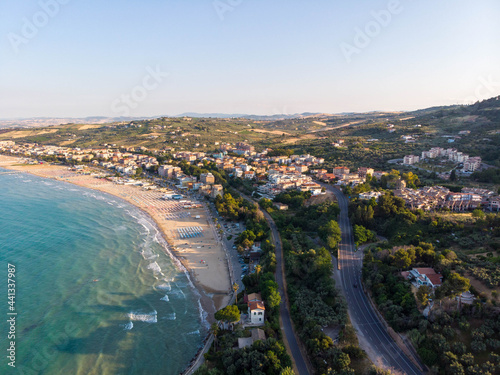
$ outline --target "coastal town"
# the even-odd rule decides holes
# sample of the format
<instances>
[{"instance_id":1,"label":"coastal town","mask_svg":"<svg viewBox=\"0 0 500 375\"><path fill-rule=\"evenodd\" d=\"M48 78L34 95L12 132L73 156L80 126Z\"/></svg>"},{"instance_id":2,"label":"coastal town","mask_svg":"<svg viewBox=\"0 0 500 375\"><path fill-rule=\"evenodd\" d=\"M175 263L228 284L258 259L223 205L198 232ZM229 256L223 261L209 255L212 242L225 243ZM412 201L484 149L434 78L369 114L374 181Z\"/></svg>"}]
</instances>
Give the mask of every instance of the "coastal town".
<instances>
[{"instance_id":1,"label":"coastal town","mask_svg":"<svg viewBox=\"0 0 500 375\"><path fill-rule=\"evenodd\" d=\"M202 168L208 163L213 163L217 169L225 171L229 177L239 178L250 181L255 184L256 190L262 197L272 199L281 193L290 190L309 192L314 196L322 194L324 190L318 181L328 182L341 186L355 186L364 183L368 175L378 181L389 172L375 170L369 167L360 167L354 172L343 166L334 167L331 173L321 167L325 159L309 155L268 156L269 149L257 154L254 147L241 141L233 145L221 143L219 152L212 153L169 150L173 160L186 162L192 165ZM32 144L17 144L13 141L0 141L0 152L27 158L35 158L51 157L53 161L62 161L75 164L75 169L83 169L84 165L103 168L117 173L121 176L135 176L138 171L156 171L158 177L176 181L176 187L182 191L194 191L213 199L224 194L223 186L217 183L214 175L210 172L202 174L198 177L187 175L178 165L164 164L160 165L155 155L160 154L160 150L149 150L143 147L119 149L107 144L102 148L85 149ZM479 207L492 211L500 211L500 196L491 190L465 187L459 192L451 192L448 188L441 186L426 186L416 189L408 188L405 181L399 178L393 186L394 195L404 199L408 208L412 209L435 210L445 208L458 212L471 211ZM478 169L482 160L478 157L472 158L453 149L437 148L422 152L422 158L434 159L444 157L457 163L463 163L464 171L471 172ZM384 193L380 191L369 191L358 194L360 199L377 198ZM418 157L407 155L404 159L404 164L411 165L418 161ZM143 183L145 189L156 189L160 184ZM125 182L119 178L119 183L138 183L134 181Z\"/></svg>"},{"instance_id":2,"label":"coastal town","mask_svg":"<svg viewBox=\"0 0 500 375\"><path fill-rule=\"evenodd\" d=\"M372 208L384 196L380 204L385 206L388 195L401 199L406 209L412 212L441 213L500 212L500 198L497 192L485 188L463 187L458 191L439 185L415 186L416 175L411 172L385 171L365 166L353 169L340 165L326 170L325 159L308 154L277 154L272 148L266 148L259 152L250 144L243 142L216 144L213 152L176 150L170 146L160 150L141 147L121 147L105 144L96 148L76 148L0 140L0 153L4 155L0 165L21 171L28 166L30 173L107 192L128 201L150 215L164 234L173 254L178 258L202 291L201 306L210 313L209 322L216 321L185 373L195 371L204 358L210 363L223 351L215 342L218 334L230 342L233 349L255 350L255 343L269 340L278 335L276 327L270 328L270 322L277 320L277 301L270 297L273 293L279 295L273 279L267 284L258 281L263 272L270 278L272 267L269 229L258 231L263 214L257 214L259 204L269 212L288 212L294 216L297 208L282 202L287 196L321 198L324 203L332 200L330 185L344 192L353 204ZM424 303L419 306L419 313L426 318L431 317L436 306L432 299L450 292L441 265L428 261L406 263L398 274L401 285L407 279L414 288L412 293L416 301L425 293ZM481 168L481 158L472 158L453 149L434 148L422 153L422 160L440 160L460 166L468 173ZM450 295L461 306L475 306L480 300L479 292L472 293L466 281L459 293ZM240 197L236 203L229 192L233 191L226 178L253 195L255 202L243 203ZM370 243L361 232L370 230L358 225L354 225L355 244ZM403 167L413 166L419 158L408 154L403 160ZM332 340L339 340L338 334L320 333ZM336 251L338 244L328 242L329 250ZM225 210L225 206L234 205L234 210ZM133 314L128 314L133 321L138 317ZM322 366L318 361L313 366ZM320 226L318 233L325 230ZM266 204L271 201L272 208Z\"/></svg>"}]
</instances>

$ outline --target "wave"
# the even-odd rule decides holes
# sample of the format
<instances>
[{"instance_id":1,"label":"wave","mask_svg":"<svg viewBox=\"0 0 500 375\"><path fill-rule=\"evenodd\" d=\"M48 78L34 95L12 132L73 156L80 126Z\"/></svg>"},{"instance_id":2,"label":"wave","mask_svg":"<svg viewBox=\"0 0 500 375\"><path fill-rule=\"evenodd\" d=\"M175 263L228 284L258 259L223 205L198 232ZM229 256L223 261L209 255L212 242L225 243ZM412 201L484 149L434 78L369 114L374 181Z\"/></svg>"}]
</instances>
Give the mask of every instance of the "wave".
<instances>
[{"instance_id":1,"label":"wave","mask_svg":"<svg viewBox=\"0 0 500 375\"><path fill-rule=\"evenodd\" d=\"M171 286L169 282L167 281L166 283L158 285L158 286L155 287L158 289L164 290L168 291L171 291Z\"/></svg>"},{"instance_id":2,"label":"wave","mask_svg":"<svg viewBox=\"0 0 500 375\"><path fill-rule=\"evenodd\" d=\"M198 330L194 330L196 331L188 332L187 335L199 335L200 333L200 331Z\"/></svg>"},{"instance_id":3,"label":"wave","mask_svg":"<svg viewBox=\"0 0 500 375\"><path fill-rule=\"evenodd\" d=\"M133 322L129 322L126 324L121 324L122 327L124 327L124 330L131 330L133 327Z\"/></svg>"},{"instance_id":4,"label":"wave","mask_svg":"<svg viewBox=\"0 0 500 375\"><path fill-rule=\"evenodd\" d=\"M148 323L157 323L157 314L156 310L150 313L135 312L131 312L127 314L128 318L132 321L140 321Z\"/></svg>"},{"instance_id":5,"label":"wave","mask_svg":"<svg viewBox=\"0 0 500 375\"><path fill-rule=\"evenodd\" d=\"M208 320L208 314L203 308L201 304L201 298L199 298L198 301L198 309L201 323L205 326L206 330L210 328L210 324Z\"/></svg>"},{"instance_id":6,"label":"wave","mask_svg":"<svg viewBox=\"0 0 500 375\"><path fill-rule=\"evenodd\" d=\"M153 270L154 273L157 273L162 274L162 270L158 264L157 262L152 262L154 263L150 263L147 267L147 269L149 269Z\"/></svg>"},{"instance_id":7,"label":"wave","mask_svg":"<svg viewBox=\"0 0 500 375\"><path fill-rule=\"evenodd\" d=\"M165 295L165 296L160 299L160 300L164 301L169 302L169 298L168 295Z\"/></svg>"},{"instance_id":8,"label":"wave","mask_svg":"<svg viewBox=\"0 0 500 375\"><path fill-rule=\"evenodd\" d=\"M170 313L172 314L167 314L164 319L169 320L176 320L176 314L174 313Z\"/></svg>"}]
</instances>

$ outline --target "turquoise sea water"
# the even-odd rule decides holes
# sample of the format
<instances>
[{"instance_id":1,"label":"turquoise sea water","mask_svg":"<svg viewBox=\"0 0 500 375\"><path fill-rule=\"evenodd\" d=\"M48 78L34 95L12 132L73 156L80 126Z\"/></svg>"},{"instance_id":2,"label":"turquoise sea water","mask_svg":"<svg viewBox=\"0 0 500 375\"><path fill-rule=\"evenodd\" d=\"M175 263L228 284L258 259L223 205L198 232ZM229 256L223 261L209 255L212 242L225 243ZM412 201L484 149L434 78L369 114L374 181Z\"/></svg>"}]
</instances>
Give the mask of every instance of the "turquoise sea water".
<instances>
[{"instance_id":1,"label":"turquoise sea water","mask_svg":"<svg viewBox=\"0 0 500 375\"><path fill-rule=\"evenodd\" d=\"M175 267L174 262L166 253L163 241L152 222L141 211L121 200L102 193L68 184L25 174L2 175L0 170L0 281L0 296L2 316L0 343L2 351L0 373L47 374L177 374L183 370L201 346L207 328L199 302L199 297L186 275ZM16 266L16 370L7 366L7 295L7 266L9 262Z\"/></svg>"}]
</instances>

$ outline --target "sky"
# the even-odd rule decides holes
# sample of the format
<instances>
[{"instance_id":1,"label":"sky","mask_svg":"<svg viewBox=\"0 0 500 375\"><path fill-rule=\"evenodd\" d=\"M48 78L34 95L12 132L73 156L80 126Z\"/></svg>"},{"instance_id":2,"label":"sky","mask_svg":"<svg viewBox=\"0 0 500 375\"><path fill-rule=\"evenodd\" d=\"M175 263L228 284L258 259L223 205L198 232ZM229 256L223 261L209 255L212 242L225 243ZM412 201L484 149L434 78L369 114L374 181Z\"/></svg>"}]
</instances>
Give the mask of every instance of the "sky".
<instances>
[{"instance_id":1,"label":"sky","mask_svg":"<svg viewBox=\"0 0 500 375\"><path fill-rule=\"evenodd\" d=\"M310 112L327 113L412 110L440 105L462 104L500 95L500 2L496 0L467 1L463 0L362 0L160 0L3 0L0 4L0 118L112 116L148 116L177 115L185 112L271 115Z\"/></svg>"}]
</instances>

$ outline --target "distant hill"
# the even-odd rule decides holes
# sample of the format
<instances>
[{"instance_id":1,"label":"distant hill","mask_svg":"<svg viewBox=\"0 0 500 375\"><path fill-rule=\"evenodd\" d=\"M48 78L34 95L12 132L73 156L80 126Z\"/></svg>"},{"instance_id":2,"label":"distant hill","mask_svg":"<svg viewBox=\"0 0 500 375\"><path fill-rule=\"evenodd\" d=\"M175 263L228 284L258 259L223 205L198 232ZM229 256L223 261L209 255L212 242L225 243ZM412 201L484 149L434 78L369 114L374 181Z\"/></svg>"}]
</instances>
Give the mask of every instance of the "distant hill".
<instances>
[{"instance_id":1,"label":"distant hill","mask_svg":"<svg viewBox=\"0 0 500 375\"><path fill-rule=\"evenodd\" d=\"M323 114L317 113L289 114L262 115L236 114L210 113L193 113L189 112L187 113L183 113L174 117L183 117L206 118L236 118L253 120L264 121L274 121L286 119L291 119L308 117L321 115Z\"/></svg>"},{"instance_id":2,"label":"distant hill","mask_svg":"<svg viewBox=\"0 0 500 375\"><path fill-rule=\"evenodd\" d=\"M122 122L127 122L147 119L147 117L115 117L93 116L80 118L69 118L61 117L62 118L53 117L55 118L47 117L21 118L17 119L0 119L0 128L33 128L67 124L100 124Z\"/></svg>"}]
</instances>

